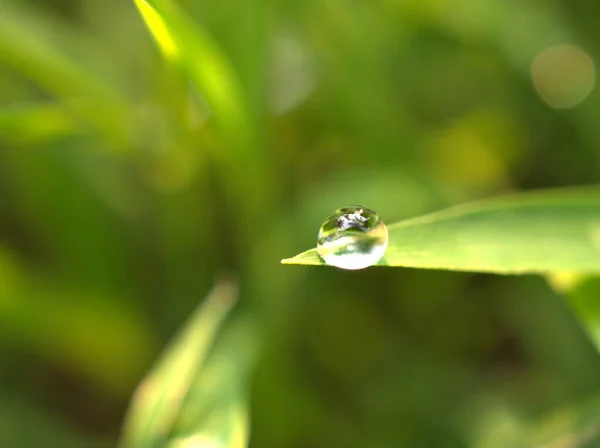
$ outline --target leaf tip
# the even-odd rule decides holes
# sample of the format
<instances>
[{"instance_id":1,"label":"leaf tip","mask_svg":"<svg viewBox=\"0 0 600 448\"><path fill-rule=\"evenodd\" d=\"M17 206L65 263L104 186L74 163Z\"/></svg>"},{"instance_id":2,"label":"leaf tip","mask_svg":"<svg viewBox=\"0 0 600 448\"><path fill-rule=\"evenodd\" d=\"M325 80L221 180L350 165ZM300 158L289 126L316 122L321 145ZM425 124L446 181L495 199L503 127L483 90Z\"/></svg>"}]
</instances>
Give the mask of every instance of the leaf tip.
<instances>
[{"instance_id":1,"label":"leaf tip","mask_svg":"<svg viewBox=\"0 0 600 448\"><path fill-rule=\"evenodd\" d=\"M148 28L153 35L155 39L165 56L169 59L178 59L180 55L178 46L173 37L168 25L154 7L145 0L134 0Z\"/></svg>"},{"instance_id":2,"label":"leaf tip","mask_svg":"<svg viewBox=\"0 0 600 448\"><path fill-rule=\"evenodd\" d=\"M281 264L290 265L305 265L312 266L325 265L324 261L318 256L315 249L310 249L290 258L286 258L281 260Z\"/></svg>"}]
</instances>

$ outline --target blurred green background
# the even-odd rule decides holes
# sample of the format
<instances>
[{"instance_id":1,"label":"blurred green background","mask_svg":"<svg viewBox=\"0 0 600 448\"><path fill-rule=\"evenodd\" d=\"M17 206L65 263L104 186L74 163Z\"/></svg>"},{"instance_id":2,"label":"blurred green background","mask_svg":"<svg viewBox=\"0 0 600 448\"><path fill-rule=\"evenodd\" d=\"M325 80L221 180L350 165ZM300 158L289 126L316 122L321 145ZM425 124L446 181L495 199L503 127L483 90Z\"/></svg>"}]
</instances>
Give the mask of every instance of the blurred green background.
<instances>
[{"instance_id":1,"label":"blurred green background","mask_svg":"<svg viewBox=\"0 0 600 448\"><path fill-rule=\"evenodd\" d=\"M132 0L0 0L0 447L107 447L116 445L130 397L165 345L222 274L238 280L240 293L237 313L253 320L244 337L258 340L260 348L252 374L239 373L249 395L252 447L553 447L593 446L600 433L600 357L580 323L595 325L600 288L594 279L563 297L564 283L532 276L508 277L403 269L370 269L358 272L279 265L279 260L314 246L319 225L333 209L357 203L376 210L387 224L472 199L536 188L600 182L600 92L595 88L595 63L600 53L600 4L593 0L410 0L342 1L182 0L178 1L214 44L213 53L198 54L197 62L212 78L202 89L162 57Z\"/></svg>"}]
</instances>

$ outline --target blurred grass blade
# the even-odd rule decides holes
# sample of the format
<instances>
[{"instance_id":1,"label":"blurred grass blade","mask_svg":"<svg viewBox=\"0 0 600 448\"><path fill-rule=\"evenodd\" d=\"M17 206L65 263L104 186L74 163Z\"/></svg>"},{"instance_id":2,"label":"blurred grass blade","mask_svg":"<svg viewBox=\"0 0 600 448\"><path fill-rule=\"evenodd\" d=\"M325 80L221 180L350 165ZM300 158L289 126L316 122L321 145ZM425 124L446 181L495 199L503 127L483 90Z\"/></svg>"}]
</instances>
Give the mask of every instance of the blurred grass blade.
<instances>
[{"instance_id":1,"label":"blurred grass blade","mask_svg":"<svg viewBox=\"0 0 600 448\"><path fill-rule=\"evenodd\" d=\"M229 281L221 281L214 288L210 295L198 308L176 338L169 346L159 362L142 383L134 395L126 422L121 446L138 448L160 446L172 430L188 393L201 369L212 346L220 326L235 302L237 295L237 287Z\"/></svg>"},{"instance_id":2,"label":"blurred grass blade","mask_svg":"<svg viewBox=\"0 0 600 448\"><path fill-rule=\"evenodd\" d=\"M224 336L220 337L205 366L187 396L179 417L169 440L169 446L175 447L190 446L214 446L232 448L243 448L247 446L249 435L249 424L247 398L248 377L256 352L256 332L246 318L240 318L226 330Z\"/></svg>"},{"instance_id":3,"label":"blurred grass blade","mask_svg":"<svg viewBox=\"0 0 600 448\"><path fill-rule=\"evenodd\" d=\"M78 122L62 107L56 104L33 104L4 108L0 108L0 138L14 144L37 144L77 133L79 130Z\"/></svg>"},{"instance_id":4,"label":"blurred grass blade","mask_svg":"<svg viewBox=\"0 0 600 448\"><path fill-rule=\"evenodd\" d=\"M511 274L526 273L570 272L600 273L600 188L589 188L544 190L470 203L420 217L407 220L388 226L389 240L387 252L377 265ZM282 264L325 265L314 248L292 258L282 260Z\"/></svg>"},{"instance_id":5,"label":"blurred grass blade","mask_svg":"<svg viewBox=\"0 0 600 448\"><path fill-rule=\"evenodd\" d=\"M129 122L126 104L118 93L106 82L65 54L61 49L56 47L41 33L36 33L36 28L22 17L3 6L0 16L0 63L18 71L45 90L60 99L67 106L81 115L115 143L123 145L127 142ZM58 23L55 28L61 29Z\"/></svg>"},{"instance_id":6,"label":"blurred grass blade","mask_svg":"<svg viewBox=\"0 0 600 448\"><path fill-rule=\"evenodd\" d=\"M600 277L590 276L582 276L564 275L558 276L556 275L549 278L549 282L554 289L568 298L570 304L582 327L595 347L600 350L600 299Z\"/></svg>"},{"instance_id":7,"label":"blurred grass blade","mask_svg":"<svg viewBox=\"0 0 600 448\"><path fill-rule=\"evenodd\" d=\"M209 36L172 2L164 0L134 0L148 27L166 58L182 67L208 102L224 131L233 133L228 137L244 139L252 132L247 102L230 63Z\"/></svg>"},{"instance_id":8,"label":"blurred grass blade","mask_svg":"<svg viewBox=\"0 0 600 448\"><path fill-rule=\"evenodd\" d=\"M526 426L528 438L523 446L529 446L543 448L598 447L600 432L600 397L597 393L561 406L543 414L541 418L533 420Z\"/></svg>"},{"instance_id":9,"label":"blurred grass blade","mask_svg":"<svg viewBox=\"0 0 600 448\"><path fill-rule=\"evenodd\" d=\"M173 2L166 0L134 0L148 27L161 50L167 59L178 66L187 75L210 108L218 127L220 139L223 144L214 154L224 180L224 184L237 212L246 223L240 230L250 229L249 234L257 230L262 223L261 215L272 203L273 191L271 187L269 165L258 141L256 114L251 110L248 94L244 89L231 63L222 50L207 32Z\"/></svg>"}]
</instances>

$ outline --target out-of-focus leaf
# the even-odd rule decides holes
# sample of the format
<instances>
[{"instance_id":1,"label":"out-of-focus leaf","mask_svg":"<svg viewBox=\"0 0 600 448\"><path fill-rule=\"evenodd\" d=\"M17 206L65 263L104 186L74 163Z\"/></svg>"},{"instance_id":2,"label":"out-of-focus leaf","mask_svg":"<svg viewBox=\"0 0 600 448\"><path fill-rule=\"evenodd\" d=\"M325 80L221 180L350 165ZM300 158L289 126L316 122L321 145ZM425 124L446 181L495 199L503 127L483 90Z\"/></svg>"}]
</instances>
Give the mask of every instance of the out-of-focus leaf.
<instances>
[{"instance_id":1,"label":"out-of-focus leaf","mask_svg":"<svg viewBox=\"0 0 600 448\"><path fill-rule=\"evenodd\" d=\"M76 138L41 147L33 147L26 150L12 150L0 151L0 178L8 193L5 203L15 210L17 215L27 222L27 228L35 234L37 242L55 253L52 263L54 269L66 269L79 285L87 284L112 294L132 279L127 267L133 265L130 249L131 238L125 238L114 211L130 203L129 212L135 213L131 184L127 184L125 167L118 164L123 160L101 151L95 151L95 142L82 138ZM77 226L65 226L65 222L78 222ZM118 202L111 203L111 194ZM100 187L93 185L100 183Z\"/></svg>"},{"instance_id":2,"label":"out-of-focus leaf","mask_svg":"<svg viewBox=\"0 0 600 448\"><path fill-rule=\"evenodd\" d=\"M221 324L234 303L237 295L237 287L230 281L221 281L214 288L208 297L198 308L173 342L169 346L157 365L143 381L134 395L125 425L121 447L139 448L161 446L168 438L192 387L204 364Z\"/></svg>"},{"instance_id":3,"label":"out-of-focus leaf","mask_svg":"<svg viewBox=\"0 0 600 448\"><path fill-rule=\"evenodd\" d=\"M600 192L597 188L558 189L526 193L466 204L424 216L399 222L389 226L389 243L385 257L376 265L500 273L506 274L564 272L600 272ZM292 258L281 260L285 264L326 265L314 248Z\"/></svg>"},{"instance_id":4,"label":"out-of-focus leaf","mask_svg":"<svg viewBox=\"0 0 600 448\"><path fill-rule=\"evenodd\" d=\"M186 399L170 439L168 446L175 447L209 446L213 447L243 448L247 446L249 434L249 427L247 403L247 385L248 375L256 350L255 329L248 320L241 318L234 323L217 343L201 373L195 381Z\"/></svg>"},{"instance_id":5,"label":"out-of-focus leaf","mask_svg":"<svg viewBox=\"0 0 600 448\"><path fill-rule=\"evenodd\" d=\"M42 35L20 15L3 5L0 15L0 61L7 66L20 72L48 92L60 99L63 103L86 119L114 143L122 147L127 143L129 122L126 103L118 92L91 71L68 56Z\"/></svg>"},{"instance_id":6,"label":"out-of-focus leaf","mask_svg":"<svg viewBox=\"0 0 600 448\"><path fill-rule=\"evenodd\" d=\"M230 62L211 36L173 2L162 0L134 0L146 23L166 58L181 68L208 104L215 118L224 147L219 148L214 155L225 181L224 185L236 208L251 229L256 230L262 211L271 205L272 192L269 167L259 141L256 114L252 112L247 93L242 86Z\"/></svg>"},{"instance_id":7,"label":"out-of-focus leaf","mask_svg":"<svg viewBox=\"0 0 600 448\"><path fill-rule=\"evenodd\" d=\"M44 279L27 270L11 252L0 246L0 341L6 342L20 353L35 355L57 367L68 369L89 380L96 389L116 395L128 392L141 373L141 366L147 365L156 349L157 342L139 311L130 302L95 290L64 285L54 279Z\"/></svg>"},{"instance_id":8,"label":"out-of-focus leaf","mask_svg":"<svg viewBox=\"0 0 600 448\"><path fill-rule=\"evenodd\" d=\"M565 295L568 299L576 316L577 316L582 327L596 347L600 350L600 277L571 276L567 277L563 275L561 276L552 276L549 280L550 284L559 292Z\"/></svg>"},{"instance_id":9,"label":"out-of-focus leaf","mask_svg":"<svg viewBox=\"0 0 600 448\"><path fill-rule=\"evenodd\" d=\"M171 2L158 0L134 0L165 57L176 64L181 65L207 100L224 130L232 133L231 138L244 138L251 132L246 100L232 67L216 44L206 33Z\"/></svg>"},{"instance_id":10,"label":"out-of-focus leaf","mask_svg":"<svg viewBox=\"0 0 600 448\"><path fill-rule=\"evenodd\" d=\"M4 108L0 109L0 138L4 139L11 143L20 144L37 144L58 138L78 132L78 125L74 119L70 116L64 108L54 104L43 104L41 105L31 105L16 107Z\"/></svg>"},{"instance_id":11,"label":"out-of-focus leaf","mask_svg":"<svg viewBox=\"0 0 600 448\"><path fill-rule=\"evenodd\" d=\"M582 400L566 405L549 412L540 419L529 424L528 429L529 439L525 446L533 446L543 448L554 448L587 447L597 446L597 441L600 434L600 428L598 424L600 420L600 398L597 394ZM596 444L587 445L595 440Z\"/></svg>"},{"instance_id":12,"label":"out-of-focus leaf","mask_svg":"<svg viewBox=\"0 0 600 448\"><path fill-rule=\"evenodd\" d=\"M478 448L497 448L510 446L544 448L566 448L596 446L587 444L597 439L600 434L598 423L600 419L600 397L596 394L581 400L575 400L545 412L538 416L529 418L516 408L501 400L484 397L477 398L481 401L471 412L478 414L470 414L468 419L469 431L473 431L471 443L468 445Z\"/></svg>"}]
</instances>

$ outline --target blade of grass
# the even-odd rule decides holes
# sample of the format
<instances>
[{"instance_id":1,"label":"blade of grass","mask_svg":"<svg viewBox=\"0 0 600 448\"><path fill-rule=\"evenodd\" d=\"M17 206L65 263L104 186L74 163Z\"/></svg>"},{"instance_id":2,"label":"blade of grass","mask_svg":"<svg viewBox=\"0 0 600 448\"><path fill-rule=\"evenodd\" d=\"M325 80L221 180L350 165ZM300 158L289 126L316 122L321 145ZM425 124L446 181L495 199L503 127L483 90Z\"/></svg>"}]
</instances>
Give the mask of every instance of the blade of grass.
<instances>
[{"instance_id":1,"label":"blade of grass","mask_svg":"<svg viewBox=\"0 0 600 448\"><path fill-rule=\"evenodd\" d=\"M0 336L0 340L10 341L16 350L51 362L86 378L97 390L118 396L130 390L140 374L140 366L147 364L157 346L156 338L136 306L128 298L104 294L96 289L89 289L65 284L53 276L46 276L38 272L29 270L16 254L0 245ZM83 334L87 331L95 336L74 338L73 334Z\"/></svg>"},{"instance_id":2,"label":"blade of grass","mask_svg":"<svg viewBox=\"0 0 600 448\"><path fill-rule=\"evenodd\" d=\"M168 348L157 364L139 387L134 396L128 413L120 447L140 448L160 446L169 436L177 419L183 404L208 355L221 324L231 309L237 297L237 287L230 281L224 280L217 284L207 298L198 308Z\"/></svg>"},{"instance_id":3,"label":"blade of grass","mask_svg":"<svg viewBox=\"0 0 600 448\"><path fill-rule=\"evenodd\" d=\"M600 296L600 277L565 275L552 275L548 280L551 286L558 292L566 297L579 321L581 326L595 347L600 350L600 302L598 299Z\"/></svg>"},{"instance_id":4,"label":"blade of grass","mask_svg":"<svg viewBox=\"0 0 600 448\"><path fill-rule=\"evenodd\" d=\"M196 24L170 1L134 0L149 29L165 57L172 62L182 67L208 102L224 131L231 132L230 139L245 139L252 131L247 102L231 65L218 46L202 28Z\"/></svg>"},{"instance_id":5,"label":"blade of grass","mask_svg":"<svg viewBox=\"0 0 600 448\"><path fill-rule=\"evenodd\" d=\"M588 447L597 446L600 429L600 397L595 394L590 397L559 407L548 413L536 421L530 422L527 428L529 436L526 446L533 446L541 448L555 448Z\"/></svg>"},{"instance_id":6,"label":"blade of grass","mask_svg":"<svg viewBox=\"0 0 600 448\"><path fill-rule=\"evenodd\" d=\"M173 2L165 0L134 0L148 27L166 59L180 67L209 105L218 127L221 145L214 155L224 181L225 188L237 213L245 224L240 230L251 233L258 229L263 219L264 211L269 209L273 192L271 188L269 165L265 159L257 129L257 116L252 110L248 96L230 62L220 47L207 32Z\"/></svg>"},{"instance_id":7,"label":"blade of grass","mask_svg":"<svg viewBox=\"0 0 600 448\"><path fill-rule=\"evenodd\" d=\"M193 446L194 442L198 444L204 443L208 446L215 446L233 448L242 448L247 446L249 435L249 427L247 401L248 376L256 354L256 330L250 323L249 316L242 316L228 328L218 341L205 366L188 394L170 439L170 446Z\"/></svg>"},{"instance_id":8,"label":"blade of grass","mask_svg":"<svg viewBox=\"0 0 600 448\"><path fill-rule=\"evenodd\" d=\"M78 133L80 129L75 119L67 113L63 107L55 104L33 104L4 108L0 108L0 138L14 144L37 144L70 135Z\"/></svg>"},{"instance_id":9,"label":"blade of grass","mask_svg":"<svg viewBox=\"0 0 600 448\"><path fill-rule=\"evenodd\" d=\"M82 116L120 148L126 145L128 138L129 116L127 112L127 105L120 94L107 83L73 59L69 58L62 50L54 45L40 33L36 33L36 28L27 22L27 20L4 5L0 17L0 62L16 70L35 83L44 90L61 100L63 104Z\"/></svg>"},{"instance_id":10,"label":"blade of grass","mask_svg":"<svg viewBox=\"0 0 600 448\"><path fill-rule=\"evenodd\" d=\"M577 272L600 273L600 188L591 188L554 189L520 194L466 204L435 213L399 222L389 226L389 243L385 257L376 265L511 274L526 273ZM282 260L282 264L325 265L314 248L289 259Z\"/></svg>"}]
</instances>

